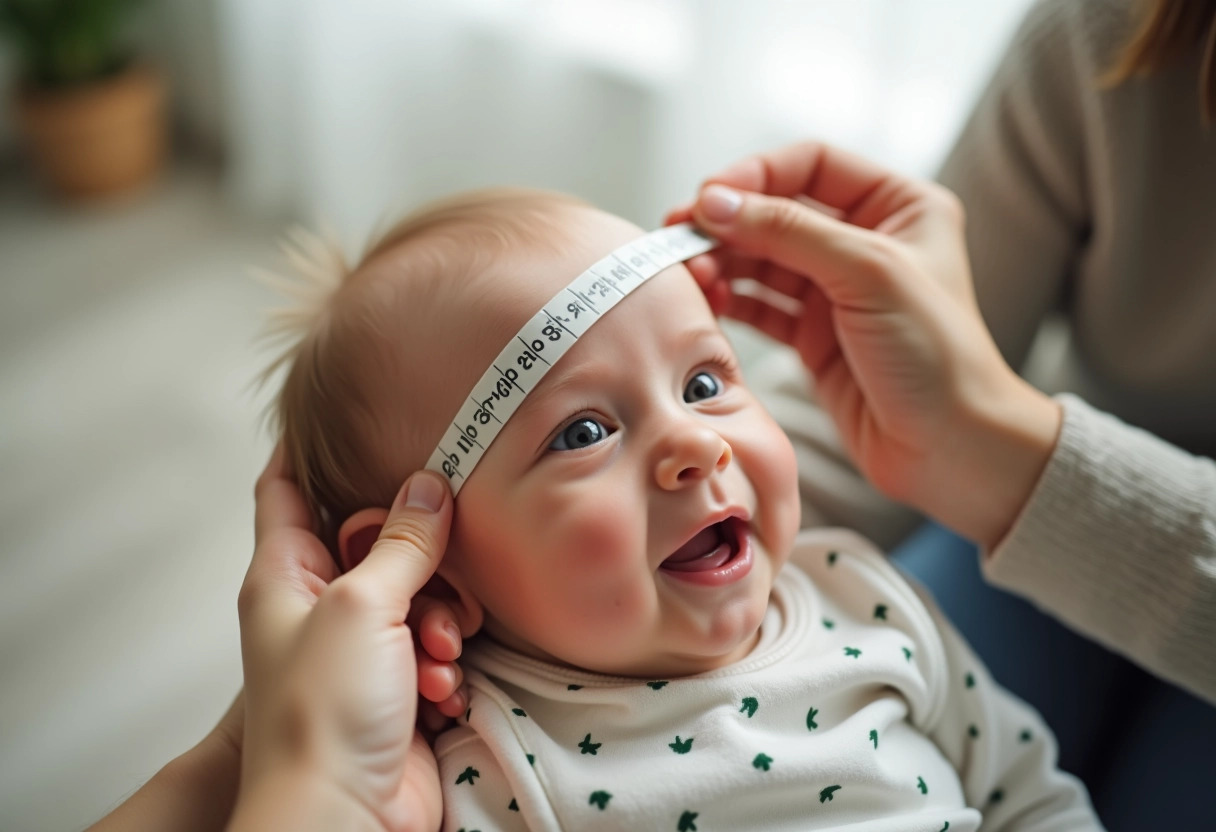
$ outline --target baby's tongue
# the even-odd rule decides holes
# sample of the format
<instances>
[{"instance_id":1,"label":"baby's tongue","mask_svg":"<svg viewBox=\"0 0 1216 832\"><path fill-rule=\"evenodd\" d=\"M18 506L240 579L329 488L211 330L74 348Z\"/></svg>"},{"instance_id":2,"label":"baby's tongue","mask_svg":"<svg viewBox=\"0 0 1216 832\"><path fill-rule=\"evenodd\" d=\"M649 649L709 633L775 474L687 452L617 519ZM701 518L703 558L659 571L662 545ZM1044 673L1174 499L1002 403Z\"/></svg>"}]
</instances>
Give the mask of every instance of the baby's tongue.
<instances>
[{"instance_id":1,"label":"baby's tongue","mask_svg":"<svg viewBox=\"0 0 1216 832\"><path fill-rule=\"evenodd\" d=\"M717 548L721 540L718 525L708 527L695 535L692 539L682 546L664 561L664 565L684 563L696 559L712 552Z\"/></svg>"}]
</instances>

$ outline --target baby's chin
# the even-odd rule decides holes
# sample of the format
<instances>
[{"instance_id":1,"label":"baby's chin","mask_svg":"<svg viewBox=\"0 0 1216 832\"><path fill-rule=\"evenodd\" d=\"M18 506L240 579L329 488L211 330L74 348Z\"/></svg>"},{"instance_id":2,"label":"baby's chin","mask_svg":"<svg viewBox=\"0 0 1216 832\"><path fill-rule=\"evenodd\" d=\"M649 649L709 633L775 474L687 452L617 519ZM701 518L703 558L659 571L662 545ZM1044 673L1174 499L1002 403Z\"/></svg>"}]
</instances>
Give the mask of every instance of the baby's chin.
<instances>
[{"instance_id":1,"label":"baby's chin","mask_svg":"<svg viewBox=\"0 0 1216 832\"><path fill-rule=\"evenodd\" d=\"M667 679L684 677L707 673L729 666L748 657L759 642L760 631L758 626L724 652L690 653L674 653L644 657L617 670L603 669L594 671L606 674L644 679Z\"/></svg>"},{"instance_id":2,"label":"baby's chin","mask_svg":"<svg viewBox=\"0 0 1216 832\"><path fill-rule=\"evenodd\" d=\"M736 636L728 643L705 643L699 651L654 652L650 654L631 657L617 657L607 662L597 657L578 655L560 655L545 650L518 637L500 623L487 618L480 636L490 641L535 659L572 670L608 676L634 678L645 680L678 678L710 672L740 661L750 655L759 642L761 614L753 625L736 631Z\"/></svg>"}]
</instances>

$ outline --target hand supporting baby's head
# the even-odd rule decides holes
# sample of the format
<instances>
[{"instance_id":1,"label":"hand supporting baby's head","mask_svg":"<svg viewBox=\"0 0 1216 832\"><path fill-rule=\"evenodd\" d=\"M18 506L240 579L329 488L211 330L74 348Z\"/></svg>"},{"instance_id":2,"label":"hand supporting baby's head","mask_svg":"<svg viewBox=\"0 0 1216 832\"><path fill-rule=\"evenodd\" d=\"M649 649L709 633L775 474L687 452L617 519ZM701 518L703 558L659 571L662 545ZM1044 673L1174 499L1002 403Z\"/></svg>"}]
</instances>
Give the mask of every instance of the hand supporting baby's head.
<instances>
[{"instance_id":1,"label":"hand supporting baby's head","mask_svg":"<svg viewBox=\"0 0 1216 832\"><path fill-rule=\"evenodd\" d=\"M470 476L457 501L451 540L440 574L453 591L469 629L482 621L495 640L524 653L601 672L625 675L677 675L718 667L750 651L775 573L787 554L799 518L793 458L788 442L744 387L734 355L687 270L675 265L623 300L580 339L526 399ZM293 353L280 404L280 423L307 493L337 540L347 566L358 557L358 534L375 516L357 513L368 506L387 505L402 479L425 462L473 384L523 323L587 266L642 233L634 225L567 198L533 192L496 192L465 197L407 219L327 294Z\"/></svg>"}]
</instances>

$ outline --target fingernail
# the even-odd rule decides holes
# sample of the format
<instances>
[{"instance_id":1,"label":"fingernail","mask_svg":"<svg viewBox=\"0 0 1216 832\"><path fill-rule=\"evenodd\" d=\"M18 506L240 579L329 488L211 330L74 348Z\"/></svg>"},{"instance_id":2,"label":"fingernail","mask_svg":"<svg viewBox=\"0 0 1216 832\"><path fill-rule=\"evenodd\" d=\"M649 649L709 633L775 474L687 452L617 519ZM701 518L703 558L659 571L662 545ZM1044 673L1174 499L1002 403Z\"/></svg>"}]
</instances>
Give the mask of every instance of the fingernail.
<instances>
[{"instance_id":1,"label":"fingernail","mask_svg":"<svg viewBox=\"0 0 1216 832\"><path fill-rule=\"evenodd\" d=\"M737 214L742 204L742 196L738 191L719 184L711 184L704 188L699 197L698 203L705 218L712 222L727 223L733 220Z\"/></svg>"},{"instance_id":2,"label":"fingernail","mask_svg":"<svg viewBox=\"0 0 1216 832\"><path fill-rule=\"evenodd\" d=\"M412 476L406 485L404 507L419 508L432 512L438 511L442 503L444 484L438 480L437 476L427 472L419 471Z\"/></svg>"},{"instance_id":3,"label":"fingernail","mask_svg":"<svg viewBox=\"0 0 1216 832\"><path fill-rule=\"evenodd\" d=\"M446 634L450 637L453 648L459 652L462 643L460 631L453 622L445 622L443 629Z\"/></svg>"}]
</instances>

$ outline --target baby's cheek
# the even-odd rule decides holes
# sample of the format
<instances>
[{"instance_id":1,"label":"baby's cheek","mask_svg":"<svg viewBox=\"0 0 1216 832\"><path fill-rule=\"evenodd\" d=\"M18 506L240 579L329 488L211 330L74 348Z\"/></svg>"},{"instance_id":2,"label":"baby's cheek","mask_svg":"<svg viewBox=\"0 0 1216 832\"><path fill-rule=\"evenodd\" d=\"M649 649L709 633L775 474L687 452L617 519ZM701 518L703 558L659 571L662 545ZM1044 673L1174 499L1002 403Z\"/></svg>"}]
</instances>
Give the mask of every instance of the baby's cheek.
<instances>
[{"instance_id":1,"label":"baby's cheek","mask_svg":"<svg viewBox=\"0 0 1216 832\"><path fill-rule=\"evenodd\" d=\"M555 489L532 506L532 520L541 531L546 548L560 547L567 562L575 564L580 572L609 573L628 568L639 558L644 560L646 518L637 505L629 490L614 482L598 480L585 480Z\"/></svg>"},{"instance_id":2,"label":"baby's cheek","mask_svg":"<svg viewBox=\"0 0 1216 832\"><path fill-rule=\"evenodd\" d=\"M798 490L798 474L796 457L789 439L776 423L769 419L765 430L757 432L750 451L754 456L755 475L753 483L763 504L763 510L769 514L769 522L775 539L771 543L778 554L784 554L791 546L800 524L801 505Z\"/></svg>"},{"instance_id":3,"label":"baby's cheek","mask_svg":"<svg viewBox=\"0 0 1216 832\"><path fill-rule=\"evenodd\" d=\"M594 513L580 517L572 517L570 522L564 525L564 539L568 541L572 560L583 569L594 572L611 573L623 569L645 555L644 549L639 551L635 529L629 528L634 522L621 516L613 517L608 514Z\"/></svg>"},{"instance_id":4,"label":"baby's cheek","mask_svg":"<svg viewBox=\"0 0 1216 832\"><path fill-rule=\"evenodd\" d=\"M618 505L615 510L576 513L572 510L564 516L560 529L562 574L567 585L587 616L594 618L597 626L607 626L613 621L627 621L637 616L650 597L646 590L652 587L644 537L645 520L631 519L628 511Z\"/></svg>"}]
</instances>

